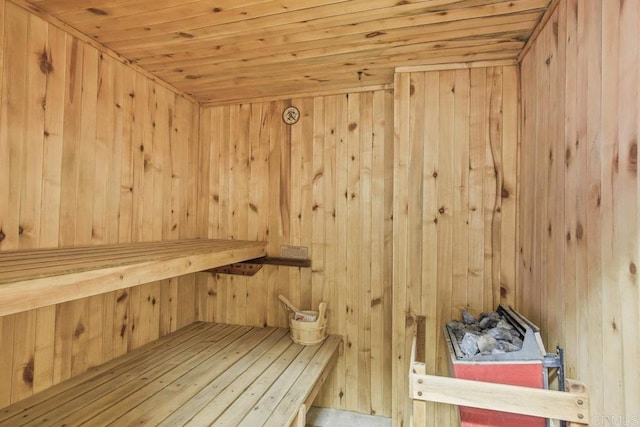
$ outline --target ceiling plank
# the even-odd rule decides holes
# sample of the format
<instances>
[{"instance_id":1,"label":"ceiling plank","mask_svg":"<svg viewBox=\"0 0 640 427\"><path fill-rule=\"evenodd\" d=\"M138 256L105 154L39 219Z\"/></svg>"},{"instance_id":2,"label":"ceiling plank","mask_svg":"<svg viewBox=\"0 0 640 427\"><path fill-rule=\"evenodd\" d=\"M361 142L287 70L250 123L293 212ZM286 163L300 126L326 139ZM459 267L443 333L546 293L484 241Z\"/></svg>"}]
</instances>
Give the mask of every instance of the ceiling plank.
<instances>
[{"instance_id":1,"label":"ceiling plank","mask_svg":"<svg viewBox=\"0 0 640 427\"><path fill-rule=\"evenodd\" d=\"M333 93L371 88L391 87L395 70L410 67L463 67L500 62L511 64L518 60L550 4L555 5L556 0L9 0L60 26L78 37L191 100L209 105L218 105L255 99L280 99L312 93Z\"/></svg>"},{"instance_id":2,"label":"ceiling plank","mask_svg":"<svg viewBox=\"0 0 640 427\"><path fill-rule=\"evenodd\" d=\"M134 62L154 72L175 68L190 69L191 75L199 72L193 67L206 66L221 69L241 65L260 64L322 56L360 50L374 49L385 45L390 47L400 43L411 44L451 40L468 37L483 37L493 34L521 31L528 37L532 27L539 17L538 13L526 13L514 17L502 16L413 27L404 27L384 30L370 37L360 34L341 36L329 39L321 39L283 45L274 44L265 40L265 45L258 49L240 41L234 43L230 40L227 44L217 46L215 50L209 49L194 52L186 51L145 58Z\"/></svg>"},{"instance_id":3,"label":"ceiling plank","mask_svg":"<svg viewBox=\"0 0 640 427\"><path fill-rule=\"evenodd\" d=\"M248 37L252 40L260 41L275 36L280 39L276 43L289 43L356 34L369 34L390 29L434 24L485 17L514 14L535 11L542 13L547 0L514 0L504 2L453 10L446 12L441 11L424 13L414 4L410 4L374 10L364 13L343 13L338 16L317 19L309 12L303 19L280 26L264 28L250 25L251 20L241 22L242 30L222 31L217 27L188 32L189 36L173 33L156 37L140 38L119 42L105 44L131 58L138 58L147 55L162 54L190 49L207 48L215 48L218 39L234 34L241 33L243 38Z\"/></svg>"},{"instance_id":4,"label":"ceiling plank","mask_svg":"<svg viewBox=\"0 0 640 427\"><path fill-rule=\"evenodd\" d=\"M117 61L130 67L137 72L162 86L179 96L189 100L194 103L200 103L197 99L192 96L185 93L174 86L169 84L160 78L141 67L135 64L117 52L97 42L90 37L80 32L73 27L42 10L34 4L26 0L7 0L17 6L22 8L70 34L80 40L88 44L104 54L109 56Z\"/></svg>"}]
</instances>

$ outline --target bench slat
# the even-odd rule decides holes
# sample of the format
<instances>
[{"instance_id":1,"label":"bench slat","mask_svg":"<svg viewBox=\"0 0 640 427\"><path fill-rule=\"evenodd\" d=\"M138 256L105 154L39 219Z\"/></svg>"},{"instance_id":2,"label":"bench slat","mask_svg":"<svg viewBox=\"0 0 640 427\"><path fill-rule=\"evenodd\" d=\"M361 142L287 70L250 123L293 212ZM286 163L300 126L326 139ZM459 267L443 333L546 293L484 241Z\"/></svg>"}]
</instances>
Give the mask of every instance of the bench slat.
<instances>
[{"instance_id":1,"label":"bench slat","mask_svg":"<svg viewBox=\"0 0 640 427\"><path fill-rule=\"evenodd\" d=\"M0 252L0 312L1 316L126 288L247 260L266 256L266 243L234 240L214 240L200 239L171 242L144 243L133 245L116 245L97 247L88 256L76 248L62 249L47 249L32 251ZM61 256L60 263L55 262L51 257Z\"/></svg>"},{"instance_id":2,"label":"bench slat","mask_svg":"<svg viewBox=\"0 0 640 427\"><path fill-rule=\"evenodd\" d=\"M303 349L293 344L263 372L258 374L254 382L234 401L229 401L226 395L219 399L212 401L207 407L185 425L195 427L214 421L215 425L226 426L238 426L243 417L254 408L254 407L269 391L273 385L294 360L299 356Z\"/></svg>"},{"instance_id":3,"label":"bench slat","mask_svg":"<svg viewBox=\"0 0 640 427\"><path fill-rule=\"evenodd\" d=\"M140 364L144 363L156 354L161 354L171 347L179 348L183 343L194 337L198 337L205 329L213 328L217 331L232 327L222 324L194 323L181 329L180 334L170 334L139 348L134 352L128 353L98 366L91 368L85 373L65 381L55 386L42 391L27 399L18 402L0 410L0 424L10 418L20 414L21 418L29 410L32 417L42 415L42 408L46 408L46 401L56 401L56 403L63 403L69 400L64 394L86 382L94 383L98 385L102 382L109 380L108 376L110 372L114 372L115 376L129 369L136 369ZM75 391L70 391L71 396L75 396Z\"/></svg>"},{"instance_id":4,"label":"bench slat","mask_svg":"<svg viewBox=\"0 0 640 427\"><path fill-rule=\"evenodd\" d=\"M70 249L57 253L51 253L47 250L30 252L14 259L0 255L0 281L4 282L39 274L54 275L56 266L60 271L90 269L94 267L133 263L139 260L164 259L177 255L210 251L210 245L197 240L171 244L157 243L151 246L129 246L125 247L113 246L95 248L91 247L80 250ZM224 248L224 244L216 245L218 249Z\"/></svg>"},{"instance_id":5,"label":"bench slat","mask_svg":"<svg viewBox=\"0 0 640 427\"><path fill-rule=\"evenodd\" d=\"M337 360L338 354L335 350L338 346L340 342L340 338L336 336L332 336L327 339L328 341L314 356L297 379L292 385L274 410L269 418L265 421L264 426L270 426L274 427L291 425L294 420L301 405L305 403L308 395L313 389L313 385L320 380L323 382L330 369L334 366Z\"/></svg>"},{"instance_id":6,"label":"bench slat","mask_svg":"<svg viewBox=\"0 0 640 427\"><path fill-rule=\"evenodd\" d=\"M205 424L214 420L240 396L245 396L246 391L274 361L286 352L293 352L294 356L302 349L294 347L285 329L278 329L277 333L272 336L281 338L276 343L264 351L253 352L248 355L203 388L188 401L162 421L158 426L171 427L191 422L195 424Z\"/></svg>"},{"instance_id":7,"label":"bench slat","mask_svg":"<svg viewBox=\"0 0 640 427\"><path fill-rule=\"evenodd\" d=\"M132 420L144 416L146 412L153 411L161 407L168 402L162 399L167 393L170 399L171 392L178 394L182 391L182 387L194 385L190 381L197 381L200 375L192 375L192 372L201 373L203 364L219 375L227 360L233 360L237 357L258 343L264 338L265 332L254 329L250 329L241 333L231 335L216 346L211 346L205 349L186 362L176 366L164 375L156 379L134 393L129 395L98 415L94 416L89 415L92 424L101 425L113 424L118 425L133 425Z\"/></svg>"},{"instance_id":8,"label":"bench slat","mask_svg":"<svg viewBox=\"0 0 640 427\"><path fill-rule=\"evenodd\" d=\"M340 337L330 336L321 344L314 346L301 346L290 341L287 328L257 328L198 322L191 325L83 374L0 411L0 426L25 425L78 425L84 423L92 425L131 425L144 423L154 425L262 425L266 418L273 425L288 425L299 415L301 404L316 393L338 356Z\"/></svg>"}]
</instances>

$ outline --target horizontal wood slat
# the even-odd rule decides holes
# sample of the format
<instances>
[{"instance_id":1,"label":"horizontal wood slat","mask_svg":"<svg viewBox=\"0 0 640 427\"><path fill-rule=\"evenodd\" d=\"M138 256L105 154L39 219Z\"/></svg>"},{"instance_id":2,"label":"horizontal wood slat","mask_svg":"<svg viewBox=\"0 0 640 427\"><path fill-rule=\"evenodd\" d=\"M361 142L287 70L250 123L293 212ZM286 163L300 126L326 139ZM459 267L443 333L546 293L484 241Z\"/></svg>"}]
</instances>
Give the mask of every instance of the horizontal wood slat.
<instances>
[{"instance_id":1,"label":"horizontal wood slat","mask_svg":"<svg viewBox=\"0 0 640 427\"><path fill-rule=\"evenodd\" d=\"M122 245L122 252L119 245L109 245L86 248L86 253L75 248L67 249L46 249L0 253L0 316L125 288L158 280L162 280L266 255L266 243L234 240L217 240L199 239L171 243L163 242ZM59 266L55 261L56 256L63 260Z\"/></svg>"},{"instance_id":2,"label":"horizontal wood slat","mask_svg":"<svg viewBox=\"0 0 640 427\"><path fill-rule=\"evenodd\" d=\"M300 405L316 391L316 383L321 383L336 362L341 338L337 336L330 336L321 344L314 346L304 346L292 343L285 328L257 328L198 322L144 346L133 352L106 363L84 374L4 409L0 415L0 426L20 424L29 425L48 423L75 425L85 422L111 424L150 423L156 425L200 425L201 419L221 424L233 419L233 425L254 425L250 419L258 414L266 418L268 423L279 426L289 425L298 414Z\"/></svg>"},{"instance_id":3,"label":"horizontal wood slat","mask_svg":"<svg viewBox=\"0 0 640 427\"><path fill-rule=\"evenodd\" d=\"M412 374L410 381L413 399L433 401L455 405L462 405L478 408L502 411L587 424L590 418L588 395L570 393L526 387L429 375Z\"/></svg>"},{"instance_id":4,"label":"horizontal wood slat","mask_svg":"<svg viewBox=\"0 0 640 427\"><path fill-rule=\"evenodd\" d=\"M246 99L279 97L283 99L302 93L351 89L366 86L392 84L394 67L486 60L516 60L551 0L414 0L410 1L384 0L352 0L218 1L213 4L209 1L145 0L93 0L90 5L72 0L13 0L43 16L48 14L57 21L86 35L95 43L101 43L109 50L204 104L227 104ZM482 59L475 56L484 52Z\"/></svg>"},{"instance_id":5,"label":"horizontal wood slat","mask_svg":"<svg viewBox=\"0 0 640 427\"><path fill-rule=\"evenodd\" d=\"M10 252L43 248L66 248L54 252L30 253L28 263L38 263L40 268L50 268L52 259L63 271L71 258L88 255L94 257L104 246L116 244L117 257L132 257L134 249L128 242L164 241L163 248L178 240L204 237L198 230L198 198L199 106L171 90L125 60L59 22L52 26L23 1L21 7L10 1L0 0L0 151L0 252L14 263L12 271L23 270L25 252ZM0 317L0 408L14 403L199 319L195 289L196 273L187 275L110 292L94 284L97 295ZM59 292L54 284L49 284L43 294ZM2 296L0 306L4 309L13 303ZM76 296L72 287L67 290L69 297ZM5 264L0 270L3 275L9 270Z\"/></svg>"}]
</instances>

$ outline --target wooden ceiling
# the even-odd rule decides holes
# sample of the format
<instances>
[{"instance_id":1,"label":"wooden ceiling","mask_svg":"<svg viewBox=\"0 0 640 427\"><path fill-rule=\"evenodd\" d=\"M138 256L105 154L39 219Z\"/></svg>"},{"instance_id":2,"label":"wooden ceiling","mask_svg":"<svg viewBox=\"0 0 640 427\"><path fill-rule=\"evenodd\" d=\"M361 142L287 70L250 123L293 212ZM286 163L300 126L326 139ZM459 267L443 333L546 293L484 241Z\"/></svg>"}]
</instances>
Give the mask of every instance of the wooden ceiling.
<instances>
[{"instance_id":1,"label":"wooden ceiling","mask_svg":"<svg viewBox=\"0 0 640 427\"><path fill-rule=\"evenodd\" d=\"M459 62L515 61L549 4L549 0L174 0L28 0L32 9L36 7L112 50L205 105L209 105L360 88L369 88L392 84L394 68Z\"/></svg>"}]
</instances>

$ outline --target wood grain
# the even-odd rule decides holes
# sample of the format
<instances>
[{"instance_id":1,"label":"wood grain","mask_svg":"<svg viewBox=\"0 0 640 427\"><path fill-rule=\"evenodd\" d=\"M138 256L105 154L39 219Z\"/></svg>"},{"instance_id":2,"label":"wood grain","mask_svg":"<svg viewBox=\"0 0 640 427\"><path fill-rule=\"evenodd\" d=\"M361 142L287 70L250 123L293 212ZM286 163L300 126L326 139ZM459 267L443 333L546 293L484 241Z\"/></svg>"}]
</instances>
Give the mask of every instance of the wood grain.
<instances>
[{"instance_id":1,"label":"wood grain","mask_svg":"<svg viewBox=\"0 0 640 427\"><path fill-rule=\"evenodd\" d=\"M501 300L512 301L516 287L514 255L503 255L502 241L510 243L509 236L515 235L517 188L513 183L517 180L517 114L506 110L517 108L518 76L514 66L449 70L396 74L396 141L394 187L394 312L393 358L394 362L394 416L397 422L409 422L410 406L406 388L407 362L414 333L415 315L425 315L426 371L443 375L448 375L448 353L440 325L460 316L460 309L467 309L476 314L494 309ZM451 425L455 417L452 408L444 405L429 404L420 415L430 425ZM513 202L508 210L501 210L506 184ZM505 136L516 148L506 145Z\"/></svg>"},{"instance_id":2,"label":"wood grain","mask_svg":"<svg viewBox=\"0 0 640 427\"><path fill-rule=\"evenodd\" d=\"M394 0L314 0L274 2L263 1L219 2L213 6L205 0L187 2L169 1L94 1L89 8L77 1L39 0L15 0L15 3L84 39L93 46L104 46L103 51L118 61L130 61L148 77L154 75L158 83L175 86L177 93L210 104L253 102L256 98L289 99L294 95L318 91L348 92L352 89L393 83L393 67L400 67L510 60L515 61L549 5L549 0L482 0L453 2L449 0L423 0L400 3Z\"/></svg>"},{"instance_id":3,"label":"wood grain","mask_svg":"<svg viewBox=\"0 0 640 427\"><path fill-rule=\"evenodd\" d=\"M210 152L219 155L218 167L211 167L208 175L201 178L209 182L209 194L201 199L209 201L209 236L220 238L262 236L269 241L268 250L270 256L278 256L281 244L306 246L310 249L311 269L266 265L256 275L242 283L236 278L218 275L207 286L215 292L197 292L207 301L198 305L208 309L203 319L217 321L231 319L239 324L253 325L286 326L286 312L276 298L280 293L304 309L316 308L320 301L328 301L328 332L345 335L345 353L338 358L335 371L329 375L317 402L322 405L390 416L391 364L388 342L391 324L390 309L390 231L390 153L391 104L389 92L376 91L351 94L208 108L203 110L203 141L210 145ZM281 118L283 107L293 104L301 110L301 120L293 126L285 125ZM245 137L227 138L218 126L237 132L248 129L246 155L239 155ZM378 263L371 262L375 250ZM213 305L224 295L224 303Z\"/></svg>"},{"instance_id":4,"label":"wood grain","mask_svg":"<svg viewBox=\"0 0 640 427\"><path fill-rule=\"evenodd\" d=\"M129 67L10 2L1 1L0 16L3 42L1 52L0 160L0 185L14 190L0 192L0 249L3 255L14 249L67 248L80 244L92 245L152 240L156 237L193 238L197 236L193 223L197 212L193 193L196 171L178 152L193 153L198 147L197 127L192 120L198 117L198 107L139 74ZM0 384L0 404L5 405L21 399L123 353L144 342L176 329L179 311L182 324L196 320L195 295L183 291L189 287L188 279L177 279L171 295L161 299L163 285L151 284L135 291L128 288L83 300L58 304L0 317L2 376L8 379ZM157 101L160 113L155 115L157 132L152 135L153 124L148 106ZM145 183L145 161L155 180ZM172 208L177 216L170 222ZM154 218L161 220L150 228ZM184 280L186 287L175 287Z\"/></svg>"},{"instance_id":5,"label":"wood grain","mask_svg":"<svg viewBox=\"0 0 640 427\"><path fill-rule=\"evenodd\" d=\"M517 257L518 305L523 314L544 327L547 349L559 345L565 348L568 375L588 384L592 414L615 414L616 420L633 420L640 391L634 379L638 368L627 351L637 352L638 320L638 295L636 266L638 262L638 185L637 181L638 93L639 87L637 42L640 32L634 23L639 13L637 2L602 1L582 2L572 0L560 3L522 61L523 128L521 154L518 248L524 248ZM531 155L542 142L545 149L541 155Z\"/></svg>"},{"instance_id":6,"label":"wood grain","mask_svg":"<svg viewBox=\"0 0 640 427\"><path fill-rule=\"evenodd\" d=\"M455 405L459 405L517 413L548 418L565 420L583 425L587 424L590 418L589 395L580 393L568 393L552 390L548 390L479 381L475 381L431 375L412 374L410 379L412 398L420 400L430 400Z\"/></svg>"},{"instance_id":7,"label":"wood grain","mask_svg":"<svg viewBox=\"0 0 640 427\"><path fill-rule=\"evenodd\" d=\"M330 336L320 345L306 347L292 343L285 328L252 328L199 322L191 325L58 386L4 409L0 419L0 425L14 425L19 419L29 425L48 423L78 424L83 422L132 423L152 423L156 425L201 425L204 420L235 425L255 425L251 417L266 419L266 425L290 425L297 415L300 406L315 393L335 364L341 340L338 336Z\"/></svg>"}]
</instances>

